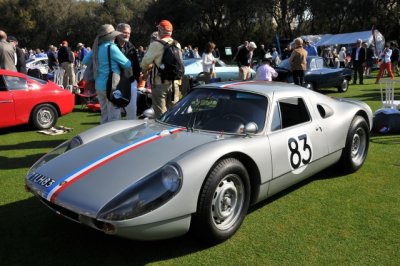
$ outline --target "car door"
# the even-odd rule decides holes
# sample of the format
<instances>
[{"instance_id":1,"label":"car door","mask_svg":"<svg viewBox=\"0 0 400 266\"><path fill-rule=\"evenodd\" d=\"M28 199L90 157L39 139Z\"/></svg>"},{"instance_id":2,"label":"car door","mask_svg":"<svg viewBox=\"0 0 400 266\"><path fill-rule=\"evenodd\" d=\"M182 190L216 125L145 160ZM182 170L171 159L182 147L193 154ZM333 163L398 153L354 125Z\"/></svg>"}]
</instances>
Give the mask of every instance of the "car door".
<instances>
[{"instance_id":1,"label":"car door","mask_svg":"<svg viewBox=\"0 0 400 266\"><path fill-rule=\"evenodd\" d=\"M7 90L7 88L5 84L3 75L1 75L0 78L0 127L4 127L14 125L15 123L15 106L12 94L11 92Z\"/></svg>"},{"instance_id":2,"label":"car door","mask_svg":"<svg viewBox=\"0 0 400 266\"><path fill-rule=\"evenodd\" d=\"M326 88L338 86L342 82L339 82L340 78L340 70L339 68L335 68L329 67L323 58L316 58L316 64L319 69L320 69L321 77L321 84L320 88Z\"/></svg>"},{"instance_id":3,"label":"car door","mask_svg":"<svg viewBox=\"0 0 400 266\"><path fill-rule=\"evenodd\" d=\"M28 89L28 85L27 80L21 77L12 76L8 75L2 75L0 81L0 126L9 126L21 124L28 122L31 108L36 101L36 96L39 96L40 91L34 90L32 94Z\"/></svg>"},{"instance_id":4,"label":"car door","mask_svg":"<svg viewBox=\"0 0 400 266\"><path fill-rule=\"evenodd\" d=\"M325 135L314 114L313 109L309 107L310 104L306 98L300 95L294 96L287 92L274 96L270 122L270 130L269 137L271 148L273 171L273 179L270 185L268 196L274 194L288 187L321 170L321 166L318 161L329 153Z\"/></svg>"}]
</instances>

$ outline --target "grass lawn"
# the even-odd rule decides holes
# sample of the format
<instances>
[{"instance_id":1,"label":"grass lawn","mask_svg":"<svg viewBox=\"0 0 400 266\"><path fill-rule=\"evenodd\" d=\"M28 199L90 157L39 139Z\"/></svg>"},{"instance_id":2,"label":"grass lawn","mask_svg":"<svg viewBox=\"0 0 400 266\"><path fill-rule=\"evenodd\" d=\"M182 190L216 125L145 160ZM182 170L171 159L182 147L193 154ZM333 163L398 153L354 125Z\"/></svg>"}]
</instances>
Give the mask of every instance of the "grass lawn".
<instances>
[{"instance_id":1,"label":"grass lawn","mask_svg":"<svg viewBox=\"0 0 400 266\"><path fill-rule=\"evenodd\" d=\"M52 136L43 135L25 126L0 130L0 265L179 265L400 265L400 135L372 135L370 142L370 150L365 164L357 173L341 177L331 170L327 170L251 208L241 228L233 238L217 246L207 246L189 235L176 239L153 242L140 242L111 237L87 227L72 222L53 213L24 190L24 178L30 166L43 155L63 141L82 131L97 125L100 119L99 114L80 110L79 105L73 113L59 119L58 124L73 128L73 132L64 135ZM366 85L351 85L347 93L338 93L333 89L322 92L332 96L359 99L368 103L374 111L380 108L380 97L379 86L373 84L375 79L365 79Z\"/></svg>"}]
</instances>

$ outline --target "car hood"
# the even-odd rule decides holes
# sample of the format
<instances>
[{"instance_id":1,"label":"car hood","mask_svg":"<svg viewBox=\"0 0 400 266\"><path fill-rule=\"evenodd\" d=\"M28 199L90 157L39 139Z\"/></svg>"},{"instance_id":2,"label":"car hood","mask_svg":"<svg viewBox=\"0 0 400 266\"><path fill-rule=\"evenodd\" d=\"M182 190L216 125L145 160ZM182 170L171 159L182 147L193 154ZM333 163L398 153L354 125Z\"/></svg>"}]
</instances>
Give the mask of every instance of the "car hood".
<instances>
[{"instance_id":1,"label":"car hood","mask_svg":"<svg viewBox=\"0 0 400 266\"><path fill-rule=\"evenodd\" d=\"M130 128L126 128L91 140L54 158L34 171L37 179L27 177L27 184L35 193L48 200L78 213L94 217L103 206L129 186L158 169L180 155L203 144L217 140L216 135L212 134L193 133L183 128L169 127L156 123L144 123ZM48 182L36 182L41 178L45 180L52 179Z\"/></svg>"}]
</instances>

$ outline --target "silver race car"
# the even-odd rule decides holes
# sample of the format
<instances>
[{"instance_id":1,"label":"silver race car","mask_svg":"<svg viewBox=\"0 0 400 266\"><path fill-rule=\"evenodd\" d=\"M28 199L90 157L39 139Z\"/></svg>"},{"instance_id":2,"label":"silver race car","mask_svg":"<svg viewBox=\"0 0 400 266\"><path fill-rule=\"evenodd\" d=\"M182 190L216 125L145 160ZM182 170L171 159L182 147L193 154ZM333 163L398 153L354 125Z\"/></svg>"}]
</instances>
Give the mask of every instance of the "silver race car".
<instances>
[{"instance_id":1,"label":"silver race car","mask_svg":"<svg viewBox=\"0 0 400 266\"><path fill-rule=\"evenodd\" d=\"M251 204L255 204L300 181L330 166L334 165L344 173L354 172L362 166L366 158L369 145L369 133L372 126L372 112L367 104L355 100L335 99L295 85L273 82L249 82L207 84L197 87L158 120L123 120L100 125L80 134L59 146L35 163L26 176L26 187L46 205L59 214L80 223L110 234L140 240L154 240L180 236L191 230L201 238L214 243L226 240L238 230Z\"/></svg>"}]
</instances>

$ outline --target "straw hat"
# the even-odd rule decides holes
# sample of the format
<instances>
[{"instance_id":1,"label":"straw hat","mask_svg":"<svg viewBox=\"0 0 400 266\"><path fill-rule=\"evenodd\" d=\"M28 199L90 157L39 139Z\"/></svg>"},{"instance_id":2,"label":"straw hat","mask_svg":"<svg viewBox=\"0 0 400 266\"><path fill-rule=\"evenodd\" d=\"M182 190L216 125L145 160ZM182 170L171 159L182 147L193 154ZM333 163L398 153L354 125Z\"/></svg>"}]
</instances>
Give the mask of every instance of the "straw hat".
<instances>
[{"instance_id":1,"label":"straw hat","mask_svg":"<svg viewBox=\"0 0 400 266\"><path fill-rule=\"evenodd\" d=\"M103 43L104 42L109 41L122 34L122 32L116 31L114 27L110 24L105 24L101 26L100 27L97 32L97 34L99 38L99 43Z\"/></svg>"}]
</instances>

